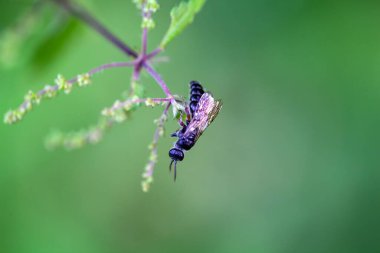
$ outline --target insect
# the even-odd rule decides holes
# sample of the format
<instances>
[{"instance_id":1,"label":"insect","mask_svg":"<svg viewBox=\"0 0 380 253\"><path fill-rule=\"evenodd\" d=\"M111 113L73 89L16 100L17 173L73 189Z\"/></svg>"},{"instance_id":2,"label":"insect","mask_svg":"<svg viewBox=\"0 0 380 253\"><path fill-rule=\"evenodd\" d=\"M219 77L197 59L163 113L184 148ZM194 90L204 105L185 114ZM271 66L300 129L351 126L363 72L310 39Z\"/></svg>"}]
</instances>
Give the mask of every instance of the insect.
<instances>
[{"instance_id":1,"label":"insect","mask_svg":"<svg viewBox=\"0 0 380 253\"><path fill-rule=\"evenodd\" d=\"M206 129L217 116L222 106L222 100L215 100L211 93L207 92L204 92L203 88L199 82L195 81L190 81L190 97L189 101L190 117L186 122L186 124L182 123L182 128L171 135L174 137L178 137L178 139L175 143L173 148L169 152L169 156L172 160L169 167L171 172L174 163L174 181L176 178L176 166L178 161L182 161L184 158L184 152L191 149Z\"/></svg>"}]
</instances>

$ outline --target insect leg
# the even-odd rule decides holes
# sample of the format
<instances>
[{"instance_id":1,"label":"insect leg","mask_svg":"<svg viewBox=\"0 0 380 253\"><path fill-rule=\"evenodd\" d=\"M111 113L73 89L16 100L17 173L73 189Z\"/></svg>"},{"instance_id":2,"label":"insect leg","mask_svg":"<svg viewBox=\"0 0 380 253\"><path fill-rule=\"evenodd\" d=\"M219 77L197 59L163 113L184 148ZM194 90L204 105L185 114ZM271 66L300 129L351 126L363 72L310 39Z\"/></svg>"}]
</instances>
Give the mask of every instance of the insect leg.
<instances>
[{"instance_id":1,"label":"insect leg","mask_svg":"<svg viewBox=\"0 0 380 253\"><path fill-rule=\"evenodd\" d=\"M186 125L182 120L182 118L178 120L178 124L182 127L186 126Z\"/></svg>"},{"instance_id":2,"label":"insect leg","mask_svg":"<svg viewBox=\"0 0 380 253\"><path fill-rule=\"evenodd\" d=\"M188 106L185 107L186 119L188 125L191 120L191 115L190 110Z\"/></svg>"},{"instance_id":3,"label":"insect leg","mask_svg":"<svg viewBox=\"0 0 380 253\"><path fill-rule=\"evenodd\" d=\"M171 172L173 162L175 161L173 160L172 160L169 166L169 171Z\"/></svg>"}]
</instances>

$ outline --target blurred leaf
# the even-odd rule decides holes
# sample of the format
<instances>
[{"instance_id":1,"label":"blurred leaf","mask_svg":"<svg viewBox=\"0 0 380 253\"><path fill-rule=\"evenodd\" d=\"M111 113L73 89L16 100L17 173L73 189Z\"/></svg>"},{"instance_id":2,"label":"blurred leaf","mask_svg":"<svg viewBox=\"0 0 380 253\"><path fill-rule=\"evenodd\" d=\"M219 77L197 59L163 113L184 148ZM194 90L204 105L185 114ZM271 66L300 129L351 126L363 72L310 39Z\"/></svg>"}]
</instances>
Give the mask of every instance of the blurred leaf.
<instances>
[{"instance_id":1,"label":"blurred leaf","mask_svg":"<svg viewBox=\"0 0 380 253\"><path fill-rule=\"evenodd\" d=\"M0 65L6 68L11 68L28 63L33 60L36 53L39 49L44 48L46 51L46 45L49 44L50 58L51 59L66 40L72 37L68 36L67 37L68 31L73 30L74 24L64 13L58 11L54 6L46 4L46 2L38 2L38 4L33 5L21 14L12 25L5 28L0 34ZM59 39L59 43L51 43L54 42L58 42ZM41 57L40 53L37 57Z\"/></svg>"},{"instance_id":2,"label":"blurred leaf","mask_svg":"<svg viewBox=\"0 0 380 253\"><path fill-rule=\"evenodd\" d=\"M80 30L81 26L79 21L73 18L69 18L60 21L54 28L50 29L49 33L39 44L34 51L32 56L31 62L34 68L38 70L42 70L44 66L46 66L60 54L61 54L65 46L69 41L75 37Z\"/></svg>"},{"instance_id":3,"label":"blurred leaf","mask_svg":"<svg viewBox=\"0 0 380 253\"><path fill-rule=\"evenodd\" d=\"M38 31L40 27L43 14L42 8L41 4L36 4L30 6L20 14L15 16L13 23L7 27L3 29L0 35L0 65L7 67L11 67L15 66L19 58L22 58L25 47L31 44L30 38Z\"/></svg>"},{"instance_id":4,"label":"blurred leaf","mask_svg":"<svg viewBox=\"0 0 380 253\"><path fill-rule=\"evenodd\" d=\"M161 48L165 48L169 42L177 36L190 24L191 24L194 18L195 14L199 12L204 4L206 0L191 0L187 2L182 2L177 6L172 9L170 14L171 16L171 24L160 45Z\"/></svg>"},{"instance_id":5,"label":"blurred leaf","mask_svg":"<svg viewBox=\"0 0 380 253\"><path fill-rule=\"evenodd\" d=\"M2 12L0 16L0 31L4 30L4 28L15 23L19 18L29 10L33 9L34 8L39 8L39 6L41 6L42 1L38 0L33 0L13 1L5 0L1 1L0 2L0 10L2 10Z\"/></svg>"}]
</instances>

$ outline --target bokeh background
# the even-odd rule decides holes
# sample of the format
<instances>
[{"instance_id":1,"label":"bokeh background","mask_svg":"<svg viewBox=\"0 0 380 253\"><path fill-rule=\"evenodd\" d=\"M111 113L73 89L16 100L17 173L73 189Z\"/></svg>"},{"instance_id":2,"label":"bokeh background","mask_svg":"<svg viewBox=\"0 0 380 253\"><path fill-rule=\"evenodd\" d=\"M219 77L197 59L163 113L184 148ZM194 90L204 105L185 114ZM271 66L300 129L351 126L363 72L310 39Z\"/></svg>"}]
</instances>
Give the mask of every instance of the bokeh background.
<instances>
[{"instance_id":1,"label":"bokeh background","mask_svg":"<svg viewBox=\"0 0 380 253\"><path fill-rule=\"evenodd\" d=\"M149 193L141 192L141 175L148 158L148 149L155 127L152 121L161 114L161 109L140 108L126 124L115 126L100 144L69 152L64 150L49 152L43 146L44 139L51 129L78 130L95 123L102 108L112 104L128 88L131 69L113 69L96 76L91 86L43 103L18 124L12 126L0 124L0 251L7 253L48 253L189 252L262 252L266 253L299 252L380 252L380 161L380 1L251 0L247 1L209 0L192 25L170 44L164 54L171 60L156 66L174 93L185 95L189 92L187 82L196 78L225 103L219 116L179 166L178 179L175 184L168 172L169 159L166 154L174 141L168 136L160 141L159 161L155 174L155 180ZM126 60L125 56L92 30L72 20L61 26L55 26L46 21L49 32L23 42L16 61L6 61L0 72L0 114L16 107L29 89L36 90L53 81L58 73L70 77L104 63ZM98 19L137 50L140 37L140 16L130 1L115 0L109 1L81 1ZM150 49L154 49L168 27L170 10L178 1L160 1L161 8L155 17L157 26L150 34ZM0 4L0 30L4 31L28 5L30 1L2 0ZM163 96L162 92L146 73L142 78L149 96ZM168 122L167 132L176 130L175 122Z\"/></svg>"}]
</instances>

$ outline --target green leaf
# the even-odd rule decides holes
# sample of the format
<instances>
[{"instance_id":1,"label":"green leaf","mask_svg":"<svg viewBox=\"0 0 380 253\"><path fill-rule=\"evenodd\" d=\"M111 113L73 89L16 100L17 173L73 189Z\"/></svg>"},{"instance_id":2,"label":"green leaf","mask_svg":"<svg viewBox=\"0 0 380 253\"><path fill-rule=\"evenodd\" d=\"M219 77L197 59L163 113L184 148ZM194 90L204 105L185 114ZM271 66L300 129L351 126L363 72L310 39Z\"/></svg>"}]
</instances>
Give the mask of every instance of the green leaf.
<instances>
[{"instance_id":1,"label":"green leaf","mask_svg":"<svg viewBox=\"0 0 380 253\"><path fill-rule=\"evenodd\" d=\"M177 36L190 24L191 24L194 18L195 14L199 12L203 6L206 0L190 0L187 2L182 2L177 6L172 9L170 14L171 16L171 23L168 30L165 35L160 45L161 48L165 48L169 42L170 42Z\"/></svg>"}]
</instances>

